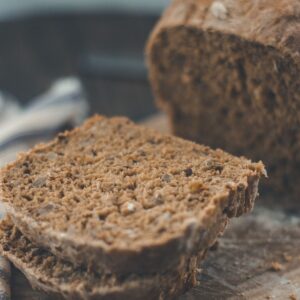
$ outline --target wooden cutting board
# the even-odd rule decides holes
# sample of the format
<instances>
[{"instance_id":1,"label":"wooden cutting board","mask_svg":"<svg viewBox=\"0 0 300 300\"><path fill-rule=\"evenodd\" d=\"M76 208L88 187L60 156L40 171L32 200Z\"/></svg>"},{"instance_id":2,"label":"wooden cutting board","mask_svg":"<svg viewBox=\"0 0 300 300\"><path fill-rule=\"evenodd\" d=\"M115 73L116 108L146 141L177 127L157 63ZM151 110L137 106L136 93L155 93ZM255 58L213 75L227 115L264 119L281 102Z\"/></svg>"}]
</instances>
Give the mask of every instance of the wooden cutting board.
<instances>
[{"instance_id":1,"label":"wooden cutting board","mask_svg":"<svg viewBox=\"0 0 300 300\"><path fill-rule=\"evenodd\" d=\"M200 267L199 280L201 284L179 299L183 300L194 300L199 299L203 300L244 299L257 299L300 300L300 215L295 214L281 210L263 206L263 199L260 199L252 214L238 219L232 220L225 234L219 241L218 245L208 253L208 257ZM57 299L39 292L33 291L24 276L17 270L13 268L12 279L12 300L22 299L27 300L44 300ZM166 118L162 114L144 121L145 125L165 132L169 130Z\"/></svg>"}]
</instances>

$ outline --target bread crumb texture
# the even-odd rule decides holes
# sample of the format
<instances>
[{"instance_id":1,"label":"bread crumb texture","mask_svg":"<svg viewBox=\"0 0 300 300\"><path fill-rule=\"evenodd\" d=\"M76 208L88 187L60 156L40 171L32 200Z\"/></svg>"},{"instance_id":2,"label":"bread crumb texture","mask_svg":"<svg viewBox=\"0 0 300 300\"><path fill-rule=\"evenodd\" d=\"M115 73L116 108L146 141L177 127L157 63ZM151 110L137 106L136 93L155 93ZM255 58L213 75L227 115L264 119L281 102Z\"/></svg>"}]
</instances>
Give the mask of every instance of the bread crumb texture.
<instances>
[{"instance_id":1,"label":"bread crumb texture","mask_svg":"<svg viewBox=\"0 0 300 300\"><path fill-rule=\"evenodd\" d=\"M91 240L102 240L106 245L132 246L135 241L146 242L178 234L185 221L196 217L200 221L200 216L204 209L211 205L211 211L221 209L230 192L246 191L249 177L256 182L265 169L261 163L255 164L246 159L232 156L220 150L215 150L170 136L158 134L154 131L135 125L126 118L108 118L97 116L87 121L83 126L72 131L61 134L50 144L38 146L28 153L20 155L19 159L2 170L1 183L2 200L16 212L20 213L37 223L41 229L45 228L71 236L79 236ZM251 182L253 189L246 196L253 202L256 195L255 189L258 185Z\"/></svg>"}]
</instances>

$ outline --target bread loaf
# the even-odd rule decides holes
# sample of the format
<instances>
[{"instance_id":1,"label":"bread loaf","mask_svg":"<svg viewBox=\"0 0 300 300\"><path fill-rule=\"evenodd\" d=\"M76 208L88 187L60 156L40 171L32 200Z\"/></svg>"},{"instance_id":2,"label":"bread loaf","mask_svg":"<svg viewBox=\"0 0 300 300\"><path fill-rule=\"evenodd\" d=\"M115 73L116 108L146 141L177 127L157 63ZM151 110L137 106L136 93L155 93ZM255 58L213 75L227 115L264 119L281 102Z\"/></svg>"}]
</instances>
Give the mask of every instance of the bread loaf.
<instances>
[{"instance_id":1,"label":"bread loaf","mask_svg":"<svg viewBox=\"0 0 300 300\"><path fill-rule=\"evenodd\" d=\"M99 299L103 300L132 299L141 300L173 299L177 296L193 286L197 283L196 279L197 257L193 257L182 262L181 266L177 269L164 274L138 275L133 274L124 277L117 274L103 274L91 271L84 268L76 268L70 263L59 259L49 252L35 246L26 238L22 234L13 224L9 219L0 222L0 252L14 264L19 269L23 272L33 287L51 294L52 299L56 299L55 295L61 295L68 299Z\"/></svg>"},{"instance_id":2,"label":"bread loaf","mask_svg":"<svg viewBox=\"0 0 300 300\"><path fill-rule=\"evenodd\" d=\"M214 148L219 147L237 155L245 155L255 160L264 160L270 179L263 184L267 190L289 206L299 205L298 197L300 190L298 183L300 172L300 143L299 137L300 83L299 79L300 61L300 2L295 0L255 0L249 1L227 0L178 0L172 2L152 33L147 50L151 82L159 106L169 114L174 133L182 137L206 144Z\"/></svg>"}]
</instances>

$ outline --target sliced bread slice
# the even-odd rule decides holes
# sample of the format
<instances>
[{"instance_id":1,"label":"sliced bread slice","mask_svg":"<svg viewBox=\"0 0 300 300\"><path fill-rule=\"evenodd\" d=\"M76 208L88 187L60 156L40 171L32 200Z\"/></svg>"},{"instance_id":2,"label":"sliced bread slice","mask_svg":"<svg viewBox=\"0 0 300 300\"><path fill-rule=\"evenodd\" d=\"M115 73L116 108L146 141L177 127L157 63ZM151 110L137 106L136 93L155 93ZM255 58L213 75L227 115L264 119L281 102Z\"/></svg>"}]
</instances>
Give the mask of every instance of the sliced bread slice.
<instances>
[{"instance_id":1,"label":"sliced bread slice","mask_svg":"<svg viewBox=\"0 0 300 300\"><path fill-rule=\"evenodd\" d=\"M249 1L229 0L175 0L171 5L154 30L147 49L151 81L158 104L170 115L174 134L214 147L218 147L237 155L244 155L255 160L264 160L271 179L264 183L267 190L291 201L285 200L287 205L299 205L298 195L300 191L298 180L300 174L299 137L300 83L299 79L300 69L300 2L296 0L253 0Z\"/></svg>"},{"instance_id":2,"label":"sliced bread slice","mask_svg":"<svg viewBox=\"0 0 300 300\"><path fill-rule=\"evenodd\" d=\"M83 126L72 131L61 134L51 143L35 147L32 151L21 155L17 161L4 168L1 175L1 197L16 226L34 243L49 250L56 255L76 264L81 264L102 272L110 272L122 274L163 272L177 267L183 258L196 252L205 251L223 230L228 218L241 215L252 209L257 193L259 177L265 172L262 163L252 163L248 159L234 157L220 150L215 151L203 146L141 127L134 124L126 118L108 118L97 116L87 121Z\"/></svg>"},{"instance_id":3,"label":"sliced bread slice","mask_svg":"<svg viewBox=\"0 0 300 300\"><path fill-rule=\"evenodd\" d=\"M162 274L145 275L139 276L132 274L126 277L113 274L105 274L95 273L84 268L76 268L70 263L59 259L49 252L35 246L26 238L22 234L13 224L9 218L0 222L0 253L12 262L16 267L22 271L29 281L33 288L39 289L52 294L62 295L67 299L107 299L111 300L118 299L172 299L192 287L197 283L196 277L197 257L194 257L183 262L178 270Z\"/></svg>"}]
</instances>

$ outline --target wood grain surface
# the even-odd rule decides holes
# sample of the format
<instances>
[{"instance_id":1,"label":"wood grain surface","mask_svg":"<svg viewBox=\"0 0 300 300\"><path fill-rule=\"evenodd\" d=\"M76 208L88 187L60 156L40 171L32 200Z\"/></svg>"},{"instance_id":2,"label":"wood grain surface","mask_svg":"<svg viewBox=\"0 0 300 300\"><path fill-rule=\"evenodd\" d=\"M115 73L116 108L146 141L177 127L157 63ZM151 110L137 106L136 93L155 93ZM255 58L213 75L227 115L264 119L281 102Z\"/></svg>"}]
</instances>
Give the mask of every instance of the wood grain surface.
<instances>
[{"instance_id":1,"label":"wood grain surface","mask_svg":"<svg viewBox=\"0 0 300 300\"><path fill-rule=\"evenodd\" d=\"M269 207L264 207L262 197L256 206L253 213L232 221L225 234L219 241L218 245L208 253L208 257L200 267L201 271L199 275L200 286L195 288L180 298L181 300L212 299L275 299L282 300L286 299L295 300L300 299L300 215ZM46 300L59 298L32 290L24 276L17 270L13 268L12 283L12 300L22 299L27 300ZM162 131L168 131L168 124L165 117L161 115L147 120L144 124Z\"/></svg>"}]
</instances>

